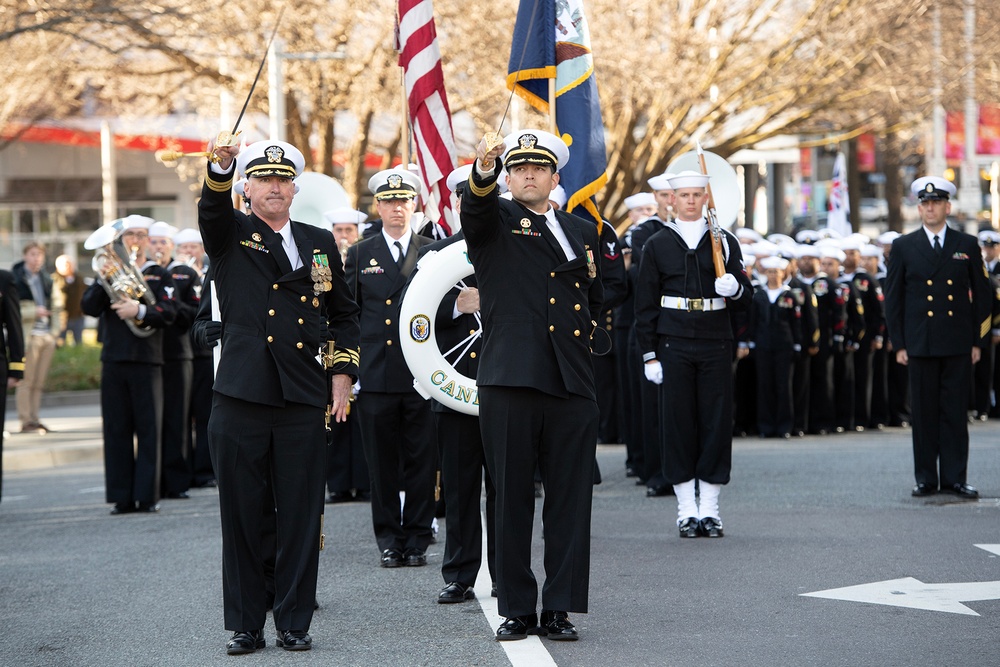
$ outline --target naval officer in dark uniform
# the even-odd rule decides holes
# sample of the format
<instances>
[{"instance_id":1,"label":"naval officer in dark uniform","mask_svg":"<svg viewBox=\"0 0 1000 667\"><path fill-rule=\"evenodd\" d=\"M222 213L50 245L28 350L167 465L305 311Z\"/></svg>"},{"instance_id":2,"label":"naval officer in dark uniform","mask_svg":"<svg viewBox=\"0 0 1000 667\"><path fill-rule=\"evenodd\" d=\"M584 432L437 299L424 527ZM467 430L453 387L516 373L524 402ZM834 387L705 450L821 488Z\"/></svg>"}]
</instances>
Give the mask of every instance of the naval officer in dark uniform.
<instances>
[{"instance_id":1,"label":"naval officer in dark uniform","mask_svg":"<svg viewBox=\"0 0 1000 667\"><path fill-rule=\"evenodd\" d=\"M361 383L355 407L370 475L372 521L382 567L423 566L427 563L426 550L431 542L437 458L432 431L432 418L428 402L416 392L399 343L399 314L403 289L417 262L418 248L433 241L410 230L410 223L421 184L417 175L400 168L378 171L369 181L369 188L375 198L381 224L378 231L348 249L344 273L360 308L361 346ZM406 496L400 508L401 490Z\"/></svg>"},{"instance_id":2,"label":"naval officer in dark uniform","mask_svg":"<svg viewBox=\"0 0 1000 667\"><path fill-rule=\"evenodd\" d=\"M484 138L477 148L477 160L462 205L462 225L479 284L484 337L478 376L481 431L497 493L497 550L496 563L499 613L507 618L497 631L497 640L517 640L536 633L558 640L574 640L579 637L567 614L588 610L591 500L599 414L590 343L604 297L600 276L599 239L594 224L550 207L549 196L559 181L558 170L569 158L569 151L562 139L543 131L526 130L509 135L502 144L489 149ZM546 492L542 511L546 576L541 595L541 626L536 613L538 588L531 566L531 539L535 500L534 475L536 463ZM496 180L504 166L513 200L500 199Z\"/></svg>"},{"instance_id":3,"label":"naval officer in dark uniform","mask_svg":"<svg viewBox=\"0 0 1000 667\"><path fill-rule=\"evenodd\" d=\"M0 270L0 386L9 389L16 386L23 377L25 363L23 334L16 280L11 272ZM2 498L2 470L3 436L6 403L0 409L0 498Z\"/></svg>"},{"instance_id":4,"label":"naval officer in dark uniform","mask_svg":"<svg viewBox=\"0 0 1000 667\"><path fill-rule=\"evenodd\" d=\"M329 233L289 219L296 177L304 167L304 157L294 146L282 141L262 141L249 145L241 154L237 146L215 147L220 163L210 165L199 205L199 224L217 288L223 329L222 352L215 383L209 438L218 480L223 540L223 589L226 628L235 632L226 649L230 654L248 653L264 646L263 629L267 607L262 550L265 543L261 518L267 504L274 504L277 526L273 613L278 646L288 650L308 650L312 641L308 633L314 609L325 477L325 412L342 422L358 366L358 309L343 278L338 252ZM250 216L233 209L231 193L237 154L251 208ZM326 327L337 348L319 353Z\"/></svg>"},{"instance_id":5,"label":"naval officer in dark uniform","mask_svg":"<svg viewBox=\"0 0 1000 667\"><path fill-rule=\"evenodd\" d=\"M991 330L991 289L976 237L947 227L946 220L951 208L949 198L957 192L955 186L944 178L929 176L915 180L910 189L919 198L918 211L923 222L921 228L894 240L887 274L885 298L888 333L898 362L908 367L911 387L914 465L916 483L912 495L927 496L939 491L973 499L979 494L966 480L969 440L967 414L972 365L978 362Z\"/></svg>"},{"instance_id":6,"label":"naval officer in dark uniform","mask_svg":"<svg viewBox=\"0 0 1000 667\"><path fill-rule=\"evenodd\" d=\"M716 278L711 237L702 209L708 203L708 176L695 172L683 172L669 179L675 194L677 217L645 244L636 289L636 333L642 350L646 378L661 386L660 405L660 438L664 473L674 490L678 505L678 526L681 537L723 537L723 529L718 507L720 488L731 480L733 397L732 364L734 357L731 309L747 310L752 300L753 287L744 270L740 244L734 235L724 231L722 242L726 273ZM696 481L699 487L700 501L695 498Z\"/></svg>"}]
</instances>

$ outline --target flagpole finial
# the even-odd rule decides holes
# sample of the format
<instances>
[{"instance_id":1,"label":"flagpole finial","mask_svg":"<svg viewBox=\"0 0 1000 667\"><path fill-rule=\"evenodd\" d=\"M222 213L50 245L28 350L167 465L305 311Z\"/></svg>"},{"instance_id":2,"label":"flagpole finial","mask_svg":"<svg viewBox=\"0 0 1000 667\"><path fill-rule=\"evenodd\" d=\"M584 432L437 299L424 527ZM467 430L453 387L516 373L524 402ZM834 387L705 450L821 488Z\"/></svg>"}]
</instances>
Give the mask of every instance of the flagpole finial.
<instances>
[{"instance_id":1,"label":"flagpole finial","mask_svg":"<svg viewBox=\"0 0 1000 667\"><path fill-rule=\"evenodd\" d=\"M700 145L700 140L696 139L695 141L696 145L696 151L699 156L703 154L703 150L701 144Z\"/></svg>"}]
</instances>

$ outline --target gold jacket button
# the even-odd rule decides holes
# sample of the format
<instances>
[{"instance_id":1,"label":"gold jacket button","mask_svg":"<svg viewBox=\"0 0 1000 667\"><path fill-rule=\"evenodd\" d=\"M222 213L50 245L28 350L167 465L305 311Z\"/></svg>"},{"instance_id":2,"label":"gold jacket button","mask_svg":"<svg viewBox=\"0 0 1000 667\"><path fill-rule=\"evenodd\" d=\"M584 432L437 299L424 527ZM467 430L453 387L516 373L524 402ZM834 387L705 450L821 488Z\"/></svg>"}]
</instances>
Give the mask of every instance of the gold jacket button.
<instances>
[{"instance_id":1,"label":"gold jacket button","mask_svg":"<svg viewBox=\"0 0 1000 667\"><path fill-rule=\"evenodd\" d=\"M606 329L609 330L609 331L613 329L612 325L608 325L607 324Z\"/></svg>"},{"instance_id":2,"label":"gold jacket button","mask_svg":"<svg viewBox=\"0 0 1000 667\"><path fill-rule=\"evenodd\" d=\"M307 297L304 295L303 295L300 297L300 301L304 303L305 302L307 301Z\"/></svg>"},{"instance_id":3,"label":"gold jacket button","mask_svg":"<svg viewBox=\"0 0 1000 667\"><path fill-rule=\"evenodd\" d=\"M303 344L302 342L298 342L297 341L296 346L298 349L302 349L303 348Z\"/></svg>"},{"instance_id":4,"label":"gold jacket button","mask_svg":"<svg viewBox=\"0 0 1000 667\"><path fill-rule=\"evenodd\" d=\"M475 335L476 331L477 330L470 330L469 333L470 337L472 335Z\"/></svg>"},{"instance_id":5,"label":"gold jacket button","mask_svg":"<svg viewBox=\"0 0 1000 667\"><path fill-rule=\"evenodd\" d=\"M948 296L948 300L951 301L955 300L954 299L954 296L949 294Z\"/></svg>"},{"instance_id":6,"label":"gold jacket button","mask_svg":"<svg viewBox=\"0 0 1000 667\"><path fill-rule=\"evenodd\" d=\"M580 286L579 282L576 282L574 283L576 288L579 288Z\"/></svg>"},{"instance_id":7,"label":"gold jacket button","mask_svg":"<svg viewBox=\"0 0 1000 667\"><path fill-rule=\"evenodd\" d=\"M268 335L266 340L270 343L273 342L273 336Z\"/></svg>"},{"instance_id":8,"label":"gold jacket button","mask_svg":"<svg viewBox=\"0 0 1000 667\"><path fill-rule=\"evenodd\" d=\"M553 278L555 277L555 273L554 272L550 272L550 277Z\"/></svg>"},{"instance_id":9,"label":"gold jacket button","mask_svg":"<svg viewBox=\"0 0 1000 667\"><path fill-rule=\"evenodd\" d=\"M279 289L279 285L276 283L272 285L272 289L274 290L278 290Z\"/></svg>"},{"instance_id":10,"label":"gold jacket button","mask_svg":"<svg viewBox=\"0 0 1000 667\"><path fill-rule=\"evenodd\" d=\"M304 324L304 320L301 318L300 317L297 321L300 325Z\"/></svg>"},{"instance_id":11,"label":"gold jacket button","mask_svg":"<svg viewBox=\"0 0 1000 667\"><path fill-rule=\"evenodd\" d=\"M578 330L574 330L574 336L580 336L580 331Z\"/></svg>"},{"instance_id":12,"label":"gold jacket button","mask_svg":"<svg viewBox=\"0 0 1000 667\"><path fill-rule=\"evenodd\" d=\"M581 305L579 304L575 304L574 306L574 310L579 311L581 310Z\"/></svg>"},{"instance_id":13,"label":"gold jacket button","mask_svg":"<svg viewBox=\"0 0 1000 667\"><path fill-rule=\"evenodd\" d=\"M391 346L393 343L391 339L389 340L387 340L386 345Z\"/></svg>"},{"instance_id":14,"label":"gold jacket button","mask_svg":"<svg viewBox=\"0 0 1000 667\"><path fill-rule=\"evenodd\" d=\"M554 331L554 325L550 325L549 327L549 331L552 332Z\"/></svg>"},{"instance_id":15,"label":"gold jacket button","mask_svg":"<svg viewBox=\"0 0 1000 667\"><path fill-rule=\"evenodd\" d=\"M392 300L390 299L386 299L385 303L386 305L390 305L392 304Z\"/></svg>"},{"instance_id":16,"label":"gold jacket button","mask_svg":"<svg viewBox=\"0 0 1000 667\"><path fill-rule=\"evenodd\" d=\"M929 302L933 301L933 296L928 294L927 299Z\"/></svg>"},{"instance_id":17,"label":"gold jacket button","mask_svg":"<svg viewBox=\"0 0 1000 667\"><path fill-rule=\"evenodd\" d=\"M386 319L385 322L386 325L391 325L391 319Z\"/></svg>"},{"instance_id":18,"label":"gold jacket button","mask_svg":"<svg viewBox=\"0 0 1000 667\"><path fill-rule=\"evenodd\" d=\"M953 316L953 311L948 310L950 311L948 311L948 316Z\"/></svg>"},{"instance_id":19,"label":"gold jacket button","mask_svg":"<svg viewBox=\"0 0 1000 667\"><path fill-rule=\"evenodd\" d=\"M478 355L474 352L471 352L470 354L470 358L475 359L477 356Z\"/></svg>"},{"instance_id":20,"label":"gold jacket button","mask_svg":"<svg viewBox=\"0 0 1000 667\"><path fill-rule=\"evenodd\" d=\"M934 314L933 311L928 311L927 313L928 317L933 317Z\"/></svg>"},{"instance_id":21,"label":"gold jacket button","mask_svg":"<svg viewBox=\"0 0 1000 667\"><path fill-rule=\"evenodd\" d=\"M274 309L269 309L268 314L268 315L273 317L275 314L275 313Z\"/></svg>"},{"instance_id":22,"label":"gold jacket button","mask_svg":"<svg viewBox=\"0 0 1000 667\"><path fill-rule=\"evenodd\" d=\"M953 281L950 279L949 278L946 282L948 286L953 285Z\"/></svg>"},{"instance_id":23,"label":"gold jacket button","mask_svg":"<svg viewBox=\"0 0 1000 667\"><path fill-rule=\"evenodd\" d=\"M551 304L555 304L556 303L556 299L553 297L552 296L549 300L550 305Z\"/></svg>"},{"instance_id":24,"label":"gold jacket button","mask_svg":"<svg viewBox=\"0 0 1000 667\"><path fill-rule=\"evenodd\" d=\"M929 286L933 285L933 281L931 280L927 280L927 285Z\"/></svg>"}]
</instances>

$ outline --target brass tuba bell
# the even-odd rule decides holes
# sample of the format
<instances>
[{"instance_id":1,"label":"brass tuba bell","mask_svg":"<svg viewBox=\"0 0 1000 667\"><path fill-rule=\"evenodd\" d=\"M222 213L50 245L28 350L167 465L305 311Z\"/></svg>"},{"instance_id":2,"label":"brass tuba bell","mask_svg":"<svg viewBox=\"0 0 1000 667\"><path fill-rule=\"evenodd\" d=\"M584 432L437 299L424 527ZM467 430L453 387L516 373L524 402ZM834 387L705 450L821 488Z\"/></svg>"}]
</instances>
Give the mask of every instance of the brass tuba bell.
<instances>
[{"instance_id":1,"label":"brass tuba bell","mask_svg":"<svg viewBox=\"0 0 1000 667\"><path fill-rule=\"evenodd\" d=\"M135 264L135 250L129 251L125 248L122 236L124 229L123 219L118 219L94 231L84 243L85 249L96 251L91 264L96 274L96 279L103 287L113 303L126 300L139 301L150 307L155 306L156 300L142 274ZM135 336L142 338L150 337L155 332L153 328L136 324L133 320L123 320Z\"/></svg>"}]
</instances>

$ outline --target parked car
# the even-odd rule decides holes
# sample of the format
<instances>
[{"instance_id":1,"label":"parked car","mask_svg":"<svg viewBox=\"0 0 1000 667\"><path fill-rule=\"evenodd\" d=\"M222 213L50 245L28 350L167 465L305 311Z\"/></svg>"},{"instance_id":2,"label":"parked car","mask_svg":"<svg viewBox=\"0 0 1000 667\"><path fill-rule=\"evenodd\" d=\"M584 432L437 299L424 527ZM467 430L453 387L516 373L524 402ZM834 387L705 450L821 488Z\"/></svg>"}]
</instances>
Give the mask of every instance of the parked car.
<instances>
[{"instance_id":1,"label":"parked car","mask_svg":"<svg viewBox=\"0 0 1000 667\"><path fill-rule=\"evenodd\" d=\"M862 223L879 222L884 222L888 220L888 204L886 200L874 198L862 198L859 203L859 216Z\"/></svg>"}]
</instances>

